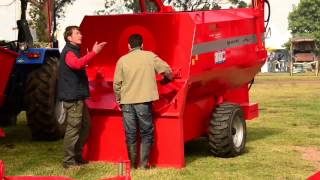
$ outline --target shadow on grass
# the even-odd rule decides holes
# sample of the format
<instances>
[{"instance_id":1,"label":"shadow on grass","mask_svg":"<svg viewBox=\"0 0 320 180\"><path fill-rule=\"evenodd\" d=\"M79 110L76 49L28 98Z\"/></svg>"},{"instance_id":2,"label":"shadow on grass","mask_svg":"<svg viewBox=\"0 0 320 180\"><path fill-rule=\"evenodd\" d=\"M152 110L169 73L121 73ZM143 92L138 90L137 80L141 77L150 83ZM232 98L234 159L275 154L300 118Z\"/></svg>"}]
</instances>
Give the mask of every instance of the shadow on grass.
<instances>
[{"instance_id":1,"label":"shadow on grass","mask_svg":"<svg viewBox=\"0 0 320 180\"><path fill-rule=\"evenodd\" d=\"M4 138L0 138L0 144L5 145L13 145L17 143L23 143L30 142L32 141L31 134L29 127L25 124L17 124L19 125L11 126L3 128L5 132L6 136Z\"/></svg>"},{"instance_id":2,"label":"shadow on grass","mask_svg":"<svg viewBox=\"0 0 320 180\"><path fill-rule=\"evenodd\" d=\"M214 157L210 151L209 150L209 146L207 137L202 137L195 140L185 143L185 157L186 165L200 158L210 157ZM251 127L247 129L247 142L251 142L264 139L270 136L273 136L279 134L283 132L283 130L279 128L275 128L257 127ZM244 151L244 155L250 151L246 148L245 153Z\"/></svg>"},{"instance_id":3,"label":"shadow on grass","mask_svg":"<svg viewBox=\"0 0 320 180\"><path fill-rule=\"evenodd\" d=\"M267 137L276 135L282 133L283 133L284 130L279 128L275 128L259 127L249 127L251 128L247 128L247 142L251 142L267 138Z\"/></svg>"},{"instance_id":4,"label":"shadow on grass","mask_svg":"<svg viewBox=\"0 0 320 180\"><path fill-rule=\"evenodd\" d=\"M4 127L0 127L4 129L6 135L4 138L0 138L1 145L3 143L13 143L30 142L32 141L31 132L27 124L25 111L24 113L24 111L17 116L17 124L15 125L8 126Z\"/></svg>"},{"instance_id":5,"label":"shadow on grass","mask_svg":"<svg viewBox=\"0 0 320 180\"><path fill-rule=\"evenodd\" d=\"M185 147L184 145L185 151L185 159L186 165L200 158L214 156L210 153L209 148L209 146L207 137L202 137L195 140L185 143Z\"/></svg>"}]
</instances>

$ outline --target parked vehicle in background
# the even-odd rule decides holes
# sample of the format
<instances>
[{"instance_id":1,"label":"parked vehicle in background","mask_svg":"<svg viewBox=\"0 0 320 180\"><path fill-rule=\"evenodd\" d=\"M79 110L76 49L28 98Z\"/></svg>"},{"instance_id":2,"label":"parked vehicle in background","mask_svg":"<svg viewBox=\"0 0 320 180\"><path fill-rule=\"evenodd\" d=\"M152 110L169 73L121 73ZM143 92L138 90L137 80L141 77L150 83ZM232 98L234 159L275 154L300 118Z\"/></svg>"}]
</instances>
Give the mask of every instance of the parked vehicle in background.
<instances>
[{"instance_id":1,"label":"parked vehicle in background","mask_svg":"<svg viewBox=\"0 0 320 180\"><path fill-rule=\"evenodd\" d=\"M316 52L315 52L317 47L316 46L315 40L311 38L303 38L299 37L301 38L294 38L291 43L291 52L290 71L290 75L292 75L295 73L310 71L314 72L316 76L318 76L319 68L319 60L317 59Z\"/></svg>"}]
</instances>

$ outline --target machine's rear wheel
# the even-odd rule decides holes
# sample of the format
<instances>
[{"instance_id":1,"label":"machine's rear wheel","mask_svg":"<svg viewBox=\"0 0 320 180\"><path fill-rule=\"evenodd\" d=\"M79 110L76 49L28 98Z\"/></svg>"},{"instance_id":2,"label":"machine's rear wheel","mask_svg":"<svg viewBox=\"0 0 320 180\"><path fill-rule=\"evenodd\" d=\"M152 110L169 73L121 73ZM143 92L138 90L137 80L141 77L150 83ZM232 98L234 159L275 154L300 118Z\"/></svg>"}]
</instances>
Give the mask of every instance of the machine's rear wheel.
<instances>
[{"instance_id":1,"label":"machine's rear wheel","mask_svg":"<svg viewBox=\"0 0 320 180\"><path fill-rule=\"evenodd\" d=\"M210 150L214 156L221 157L234 157L243 153L245 148L246 138L246 123L243 117L243 113L239 105L231 103L224 103L216 107L212 115L212 118L210 122L208 134L209 136L209 144Z\"/></svg>"},{"instance_id":2,"label":"machine's rear wheel","mask_svg":"<svg viewBox=\"0 0 320 180\"><path fill-rule=\"evenodd\" d=\"M29 74L26 84L25 95L25 105L27 113L28 124L31 130L33 139L38 140L54 140L58 139L62 137L64 132L63 126L58 123L55 115L56 95L57 69L58 71L58 59L55 57L47 57L44 64L40 67Z\"/></svg>"}]
</instances>

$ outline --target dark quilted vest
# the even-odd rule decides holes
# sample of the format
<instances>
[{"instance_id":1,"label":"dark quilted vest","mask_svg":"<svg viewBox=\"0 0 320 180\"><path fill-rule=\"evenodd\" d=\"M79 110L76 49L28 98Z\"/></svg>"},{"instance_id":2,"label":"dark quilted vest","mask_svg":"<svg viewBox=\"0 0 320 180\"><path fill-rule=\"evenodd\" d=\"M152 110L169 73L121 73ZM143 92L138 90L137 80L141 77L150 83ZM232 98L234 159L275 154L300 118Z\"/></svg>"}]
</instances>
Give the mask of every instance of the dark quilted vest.
<instances>
[{"instance_id":1,"label":"dark quilted vest","mask_svg":"<svg viewBox=\"0 0 320 180\"><path fill-rule=\"evenodd\" d=\"M65 57L68 52L71 51L79 58L80 58L80 48L69 43L67 43L63 49L61 53L60 59L60 63L58 75L58 98L61 100L68 101L79 100L83 100L89 97L89 93L88 80L85 69L78 70L72 69L68 66L67 65L65 61Z\"/></svg>"}]
</instances>

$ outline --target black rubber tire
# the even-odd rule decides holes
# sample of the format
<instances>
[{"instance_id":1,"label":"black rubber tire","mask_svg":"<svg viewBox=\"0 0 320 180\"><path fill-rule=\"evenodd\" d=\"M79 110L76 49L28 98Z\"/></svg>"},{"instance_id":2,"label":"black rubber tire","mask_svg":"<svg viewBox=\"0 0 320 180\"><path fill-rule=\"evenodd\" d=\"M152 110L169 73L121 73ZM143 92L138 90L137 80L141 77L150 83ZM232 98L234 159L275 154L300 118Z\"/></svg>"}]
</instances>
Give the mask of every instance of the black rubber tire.
<instances>
[{"instance_id":1,"label":"black rubber tire","mask_svg":"<svg viewBox=\"0 0 320 180\"><path fill-rule=\"evenodd\" d=\"M57 121L55 113L56 99L56 91L58 64L59 60L55 57L47 57L44 64L40 67L29 74L26 82L25 95L25 108L26 106L28 124L31 130L32 134L32 138L35 140L55 140L59 139L63 137L64 131L64 127L60 125Z\"/></svg>"},{"instance_id":2,"label":"black rubber tire","mask_svg":"<svg viewBox=\"0 0 320 180\"><path fill-rule=\"evenodd\" d=\"M210 123L208 132L210 153L211 151L215 157L223 157L225 158L238 156L243 153L245 149L246 137L246 123L243 117L243 113L241 108L239 105L231 103L223 103L214 109ZM236 137L242 138L238 141L234 142L234 138L238 138ZM239 129L237 133L237 128ZM237 125L237 127L233 127Z\"/></svg>"}]
</instances>

